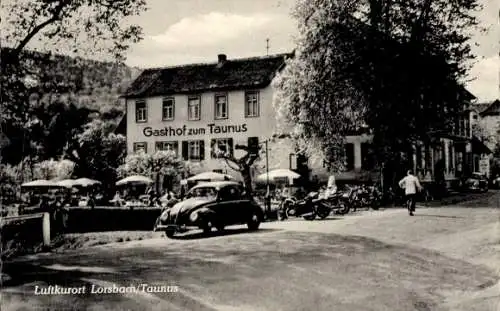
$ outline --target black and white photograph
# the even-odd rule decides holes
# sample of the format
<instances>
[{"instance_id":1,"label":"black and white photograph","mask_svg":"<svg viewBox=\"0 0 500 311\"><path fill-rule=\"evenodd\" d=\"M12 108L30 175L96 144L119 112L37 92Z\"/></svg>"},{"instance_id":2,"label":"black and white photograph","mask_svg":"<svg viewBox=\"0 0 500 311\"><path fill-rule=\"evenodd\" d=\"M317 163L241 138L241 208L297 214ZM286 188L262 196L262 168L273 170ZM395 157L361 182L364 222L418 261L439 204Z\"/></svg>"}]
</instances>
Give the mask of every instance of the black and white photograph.
<instances>
[{"instance_id":1,"label":"black and white photograph","mask_svg":"<svg viewBox=\"0 0 500 311\"><path fill-rule=\"evenodd\" d=\"M500 2L494 0L5 0L0 2L0 310L5 311L143 311L500 311Z\"/></svg>"}]
</instances>

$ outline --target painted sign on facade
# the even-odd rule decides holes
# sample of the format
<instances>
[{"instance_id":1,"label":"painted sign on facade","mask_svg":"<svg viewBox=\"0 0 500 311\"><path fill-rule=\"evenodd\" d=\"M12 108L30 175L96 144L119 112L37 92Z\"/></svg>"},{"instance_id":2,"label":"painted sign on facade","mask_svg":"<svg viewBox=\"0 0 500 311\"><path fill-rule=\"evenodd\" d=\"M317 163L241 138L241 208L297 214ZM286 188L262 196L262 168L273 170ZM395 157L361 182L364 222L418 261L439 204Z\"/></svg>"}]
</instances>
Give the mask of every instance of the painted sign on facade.
<instances>
[{"instance_id":1,"label":"painted sign on facade","mask_svg":"<svg viewBox=\"0 0 500 311\"><path fill-rule=\"evenodd\" d=\"M144 136L149 137L164 137L166 136L171 137L178 136L178 137L199 135L214 134L221 134L244 133L248 131L247 124L231 125L217 125L212 123L207 125L206 127L200 127L196 128L192 127L189 127L185 125L181 127L175 127L169 126L162 128L145 127L142 132Z\"/></svg>"}]
</instances>

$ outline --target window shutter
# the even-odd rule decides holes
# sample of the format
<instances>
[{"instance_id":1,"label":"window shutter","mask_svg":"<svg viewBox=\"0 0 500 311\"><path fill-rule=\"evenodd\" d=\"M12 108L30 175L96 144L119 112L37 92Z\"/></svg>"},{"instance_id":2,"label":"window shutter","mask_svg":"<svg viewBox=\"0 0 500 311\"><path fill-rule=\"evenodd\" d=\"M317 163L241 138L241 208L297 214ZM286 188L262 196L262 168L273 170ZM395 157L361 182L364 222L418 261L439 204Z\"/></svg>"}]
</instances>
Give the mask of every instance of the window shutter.
<instances>
[{"instance_id":1,"label":"window shutter","mask_svg":"<svg viewBox=\"0 0 500 311\"><path fill-rule=\"evenodd\" d=\"M232 155L233 157L234 152L232 151L234 151L233 144L233 140L232 138L228 138L228 142L229 150L227 150L231 157Z\"/></svg>"},{"instance_id":2,"label":"window shutter","mask_svg":"<svg viewBox=\"0 0 500 311\"><path fill-rule=\"evenodd\" d=\"M179 148L178 143L176 140L174 143L173 141L173 148L176 155L178 157L179 152Z\"/></svg>"},{"instance_id":3,"label":"window shutter","mask_svg":"<svg viewBox=\"0 0 500 311\"><path fill-rule=\"evenodd\" d=\"M345 144L346 163L346 168L347 170L351 170L354 169L354 144L350 143L346 143L348 144Z\"/></svg>"},{"instance_id":4,"label":"window shutter","mask_svg":"<svg viewBox=\"0 0 500 311\"><path fill-rule=\"evenodd\" d=\"M176 110L175 105L176 107L175 103L175 99L173 98L172 98L172 119L175 119L175 108Z\"/></svg>"},{"instance_id":5,"label":"window shutter","mask_svg":"<svg viewBox=\"0 0 500 311\"><path fill-rule=\"evenodd\" d=\"M200 141L200 161L203 161L205 158L205 151L204 140L200 140L199 143Z\"/></svg>"},{"instance_id":6,"label":"window shutter","mask_svg":"<svg viewBox=\"0 0 500 311\"><path fill-rule=\"evenodd\" d=\"M216 143L216 139L212 139L211 142L211 157L213 158L217 158L216 154L215 153Z\"/></svg>"},{"instance_id":7,"label":"window shutter","mask_svg":"<svg viewBox=\"0 0 500 311\"><path fill-rule=\"evenodd\" d=\"M188 142L186 141L182 141L182 158L185 160L189 160L188 153Z\"/></svg>"},{"instance_id":8,"label":"window shutter","mask_svg":"<svg viewBox=\"0 0 500 311\"><path fill-rule=\"evenodd\" d=\"M361 145L362 165L362 169L368 170L372 170L374 167L374 161L372 148L371 144L367 143L362 143Z\"/></svg>"}]
</instances>

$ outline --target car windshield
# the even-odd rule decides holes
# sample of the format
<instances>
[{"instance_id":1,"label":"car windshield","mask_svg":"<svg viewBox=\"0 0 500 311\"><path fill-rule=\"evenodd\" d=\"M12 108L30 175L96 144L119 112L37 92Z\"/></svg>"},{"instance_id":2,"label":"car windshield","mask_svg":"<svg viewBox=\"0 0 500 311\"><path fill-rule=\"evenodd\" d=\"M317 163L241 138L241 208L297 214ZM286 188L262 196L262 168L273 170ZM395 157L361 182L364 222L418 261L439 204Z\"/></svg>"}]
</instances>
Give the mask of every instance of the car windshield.
<instances>
[{"instance_id":1,"label":"car windshield","mask_svg":"<svg viewBox=\"0 0 500 311\"><path fill-rule=\"evenodd\" d=\"M217 193L215 189L212 187L199 187L201 188L196 188L191 190L188 196L189 197L208 198L215 198Z\"/></svg>"}]
</instances>

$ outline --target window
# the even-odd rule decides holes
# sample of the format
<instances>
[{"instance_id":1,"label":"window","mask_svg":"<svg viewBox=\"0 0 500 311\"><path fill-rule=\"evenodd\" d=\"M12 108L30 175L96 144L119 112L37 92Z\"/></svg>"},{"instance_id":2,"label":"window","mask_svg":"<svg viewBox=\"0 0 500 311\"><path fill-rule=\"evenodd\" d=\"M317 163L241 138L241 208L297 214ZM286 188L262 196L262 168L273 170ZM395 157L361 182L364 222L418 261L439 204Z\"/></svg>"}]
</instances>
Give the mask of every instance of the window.
<instances>
[{"instance_id":1,"label":"window","mask_svg":"<svg viewBox=\"0 0 500 311\"><path fill-rule=\"evenodd\" d=\"M143 100L139 101L136 101L135 105L136 117L136 122L138 123L142 123L147 122L147 109L146 102Z\"/></svg>"},{"instance_id":2,"label":"window","mask_svg":"<svg viewBox=\"0 0 500 311\"><path fill-rule=\"evenodd\" d=\"M141 152L147 153L147 143L145 142L138 142L133 144L133 149L134 153Z\"/></svg>"},{"instance_id":3,"label":"window","mask_svg":"<svg viewBox=\"0 0 500 311\"><path fill-rule=\"evenodd\" d=\"M214 109L215 111L215 119L227 119L228 117L228 108L227 95L225 94L216 94L215 97Z\"/></svg>"},{"instance_id":4,"label":"window","mask_svg":"<svg viewBox=\"0 0 500 311\"><path fill-rule=\"evenodd\" d=\"M163 99L162 108L162 120L166 121L167 120L174 120L175 114L175 103L174 98L165 98Z\"/></svg>"},{"instance_id":5,"label":"window","mask_svg":"<svg viewBox=\"0 0 500 311\"><path fill-rule=\"evenodd\" d=\"M346 144L345 145L345 158L346 168L347 170L351 170L354 169L354 144L352 143L348 143Z\"/></svg>"},{"instance_id":6,"label":"window","mask_svg":"<svg viewBox=\"0 0 500 311\"><path fill-rule=\"evenodd\" d=\"M205 157L204 142L203 140L193 140L191 141L183 141L182 144L182 151L183 159L186 160L200 161L204 160Z\"/></svg>"},{"instance_id":7,"label":"window","mask_svg":"<svg viewBox=\"0 0 500 311\"><path fill-rule=\"evenodd\" d=\"M198 96L193 96L188 98L188 120L200 120L200 97Z\"/></svg>"},{"instance_id":8,"label":"window","mask_svg":"<svg viewBox=\"0 0 500 311\"><path fill-rule=\"evenodd\" d=\"M258 117L259 115L259 92L257 91L249 91L245 93L245 117Z\"/></svg>"},{"instance_id":9,"label":"window","mask_svg":"<svg viewBox=\"0 0 500 311\"><path fill-rule=\"evenodd\" d=\"M221 151L225 153L230 153L228 154L233 155L233 139L231 138L224 138L220 139L212 139L211 144L211 157L214 158L218 158L221 156L218 156L217 151Z\"/></svg>"},{"instance_id":10,"label":"window","mask_svg":"<svg viewBox=\"0 0 500 311\"><path fill-rule=\"evenodd\" d=\"M156 151L172 151L176 153L174 154L178 154L178 142L176 141L159 141L161 142L156 142Z\"/></svg>"}]
</instances>

